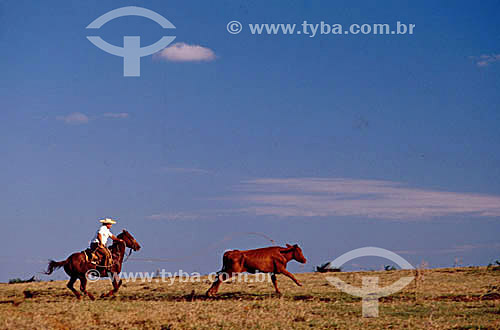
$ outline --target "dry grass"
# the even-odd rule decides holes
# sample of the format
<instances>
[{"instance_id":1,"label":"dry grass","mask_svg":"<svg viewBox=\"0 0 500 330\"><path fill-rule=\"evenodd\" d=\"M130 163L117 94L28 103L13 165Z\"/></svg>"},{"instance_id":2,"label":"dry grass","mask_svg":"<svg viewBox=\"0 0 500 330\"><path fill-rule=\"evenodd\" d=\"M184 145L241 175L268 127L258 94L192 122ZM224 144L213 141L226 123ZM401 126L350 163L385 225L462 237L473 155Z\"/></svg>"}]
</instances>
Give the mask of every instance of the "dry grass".
<instances>
[{"instance_id":1,"label":"dry grass","mask_svg":"<svg viewBox=\"0 0 500 330\"><path fill-rule=\"evenodd\" d=\"M500 271L483 267L421 270L414 281L402 291L380 300L380 316L376 318L361 318L361 300L339 291L325 280L325 276L337 276L348 283L361 287L361 276L380 276L380 285L384 286L409 275L409 271L371 272L321 274L315 273L297 274L297 278L305 285L301 288L282 275L278 276L279 287L284 294L281 298L274 295L271 283L227 283L222 285L218 297L207 299L203 296L210 284L205 277L198 283L182 283L176 282L172 285L155 280L151 283L133 282L126 283L115 298L90 301L87 297L79 302L65 286L66 282L49 282L14 284L0 284L0 322L0 328L39 328L62 329L76 328L163 329L199 329L230 328L288 329L292 328L395 329L407 328L442 329L500 329ZM90 291L97 295L110 289L110 283L105 280L89 284Z\"/></svg>"}]
</instances>

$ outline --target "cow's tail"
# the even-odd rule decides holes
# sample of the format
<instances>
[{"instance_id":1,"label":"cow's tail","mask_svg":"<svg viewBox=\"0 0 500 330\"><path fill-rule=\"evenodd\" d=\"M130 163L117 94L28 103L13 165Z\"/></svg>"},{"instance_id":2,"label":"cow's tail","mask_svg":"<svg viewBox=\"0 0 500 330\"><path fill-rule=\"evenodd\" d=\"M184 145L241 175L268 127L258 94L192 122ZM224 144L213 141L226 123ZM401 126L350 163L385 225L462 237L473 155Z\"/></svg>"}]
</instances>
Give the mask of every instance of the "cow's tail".
<instances>
[{"instance_id":1,"label":"cow's tail","mask_svg":"<svg viewBox=\"0 0 500 330\"><path fill-rule=\"evenodd\" d=\"M221 270L220 273L223 273L227 271L227 269L230 269L230 264L231 266L232 262L231 258L228 257L227 252L223 255L223 265Z\"/></svg>"},{"instance_id":2,"label":"cow's tail","mask_svg":"<svg viewBox=\"0 0 500 330\"><path fill-rule=\"evenodd\" d=\"M49 261L48 267L46 272L44 273L47 275L49 275L53 273L53 271L64 266L69 262L69 258L67 259L59 262L52 260Z\"/></svg>"}]
</instances>

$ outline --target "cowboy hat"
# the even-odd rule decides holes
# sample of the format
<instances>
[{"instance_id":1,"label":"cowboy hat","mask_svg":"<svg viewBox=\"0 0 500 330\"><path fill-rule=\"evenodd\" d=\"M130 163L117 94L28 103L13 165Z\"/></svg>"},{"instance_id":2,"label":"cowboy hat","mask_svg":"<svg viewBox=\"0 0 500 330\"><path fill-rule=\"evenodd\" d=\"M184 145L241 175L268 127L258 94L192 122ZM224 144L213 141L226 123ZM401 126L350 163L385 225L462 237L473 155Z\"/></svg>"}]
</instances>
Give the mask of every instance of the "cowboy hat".
<instances>
[{"instance_id":1,"label":"cowboy hat","mask_svg":"<svg viewBox=\"0 0 500 330\"><path fill-rule=\"evenodd\" d=\"M104 224L116 224L116 221L113 220L109 218L107 218L99 220L99 222L103 223Z\"/></svg>"}]
</instances>

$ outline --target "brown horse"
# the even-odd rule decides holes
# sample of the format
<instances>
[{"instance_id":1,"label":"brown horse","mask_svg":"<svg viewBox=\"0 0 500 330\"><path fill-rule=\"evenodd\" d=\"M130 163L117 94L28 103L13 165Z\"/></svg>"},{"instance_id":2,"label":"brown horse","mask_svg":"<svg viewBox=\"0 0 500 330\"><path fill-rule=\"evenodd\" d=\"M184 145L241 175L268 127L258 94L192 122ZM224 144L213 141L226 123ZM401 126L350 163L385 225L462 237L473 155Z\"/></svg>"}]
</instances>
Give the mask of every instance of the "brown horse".
<instances>
[{"instance_id":1,"label":"brown horse","mask_svg":"<svg viewBox=\"0 0 500 330\"><path fill-rule=\"evenodd\" d=\"M91 263L86 256L85 252L78 252L74 253L65 260L60 262L52 260L49 263L48 268L45 274L50 275L56 269L63 267L65 271L70 277L67 287L73 292L78 299L81 299L81 295L73 286L76 280L80 279L80 289L82 293L88 296L92 301L96 298L86 290L86 286L89 275L96 277L105 277L112 276L113 289L106 294L102 294L101 297L109 297L118 291L122 283L118 276L121 270L126 247L130 248L131 250L138 251L141 247L128 231L124 230L117 237L124 241L115 241L110 248L113 261L112 265L105 268Z\"/></svg>"}]
</instances>

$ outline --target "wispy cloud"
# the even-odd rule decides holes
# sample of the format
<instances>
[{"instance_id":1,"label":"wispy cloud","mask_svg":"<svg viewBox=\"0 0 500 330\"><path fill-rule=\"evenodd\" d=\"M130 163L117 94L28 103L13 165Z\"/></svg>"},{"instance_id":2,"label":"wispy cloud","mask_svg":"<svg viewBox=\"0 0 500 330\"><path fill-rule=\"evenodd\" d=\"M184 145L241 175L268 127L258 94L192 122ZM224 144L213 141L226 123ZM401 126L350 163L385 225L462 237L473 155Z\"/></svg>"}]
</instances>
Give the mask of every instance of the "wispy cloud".
<instances>
[{"instance_id":1,"label":"wispy cloud","mask_svg":"<svg viewBox=\"0 0 500 330\"><path fill-rule=\"evenodd\" d=\"M62 121L63 121L67 124L87 124L90 120L88 116L82 113L78 112L74 112L65 116L57 116L56 119Z\"/></svg>"},{"instance_id":2,"label":"wispy cloud","mask_svg":"<svg viewBox=\"0 0 500 330\"><path fill-rule=\"evenodd\" d=\"M338 216L354 216L370 218L394 220L420 220L443 216L472 215L480 217L500 217L500 196L495 196L465 193L448 192L411 188L406 187L399 183L387 181L347 179L343 178L298 178L292 179L264 178L242 182L238 189L241 194L227 198L242 203L241 211L260 216L266 215L284 217L315 217Z\"/></svg>"},{"instance_id":3,"label":"wispy cloud","mask_svg":"<svg viewBox=\"0 0 500 330\"><path fill-rule=\"evenodd\" d=\"M192 220L199 219L201 216L201 214L194 213L180 212L167 212L165 213L159 213L148 216L146 218L150 220L160 220L171 221Z\"/></svg>"},{"instance_id":4,"label":"wispy cloud","mask_svg":"<svg viewBox=\"0 0 500 330\"><path fill-rule=\"evenodd\" d=\"M162 170L164 172L176 173L183 174L208 174L211 172L210 171L202 169L196 168L192 168L174 167L162 167L161 171Z\"/></svg>"},{"instance_id":5,"label":"wispy cloud","mask_svg":"<svg viewBox=\"0 0 500 330\"><path fill-rule=\"evenodd\" d=\"M227 217L232 217L239 212L238 211L229 209L204 209L200 210L186 211L181 211L161 212L146 216L146 219L153 220L168 220L172 221L189 220L194 220L214 218Z\"/></svg>"},{"instance_id":6,"label":"wispy cloud","mask_svg":"<svg viewBox=\"0 0 500 330\"><path fill-rule=\"evenodd\" d=\"M175 62L191 62L212 61L216 59L216 55L211 49L197 45L191 45L184 43L176 43L171 46L166 48L153 56L157 58Z\"/></svg>"},{"instance_id":7,"label":"wispy cloud","mask_svg":"<svg viewBox=\"0 0 500 330\"><path fill-rule=\"evenodd\" d=\"M470 59L472 59L478 67L485 67L493 63L500 61L500 54L482 54L484 55L476 56L470 56Z\"/></svg>"},{"instance_id":8,"label":"wispy cloud","mask_svg":"<svg viewBox=\"0 0 500 330\"><path fill-rule=\"evenodd\" d=\"M431 255L444 254L465 253L479 249L500 250L500 243L478 243L457 245L451 246L453 247L434 249L424 249L404 250L394 251L399 254L410 255Z\"/></svg>"},{"instance_id":9,"label":"wispy cloud","mask_svg":"<svg viewBox=\"0 0 500 330\"><path fill-rule=\"evenodd\" d=\"M124 112L120 112L122 113L104 113L103 116L104 117L116 119L125 119L129 117L129 114Z\"/></svg>"},{"instance_id":10,"label":"wispy cloud","mask_svg":"<svg viewBox=\"0 0 500 330\"><path fill-rule=\"evenodd\" d=\"M56 119L62 121L63 121L67 124L88 124L92 120L97 120L101 118L121 119L125 119L129 118L129 114L124 112L114 113L109 112L101 115L95 116L91 119L90 117L83 113L75 112L70 114L62 116L57 116Z\"/></svg>"}]
</instances>

